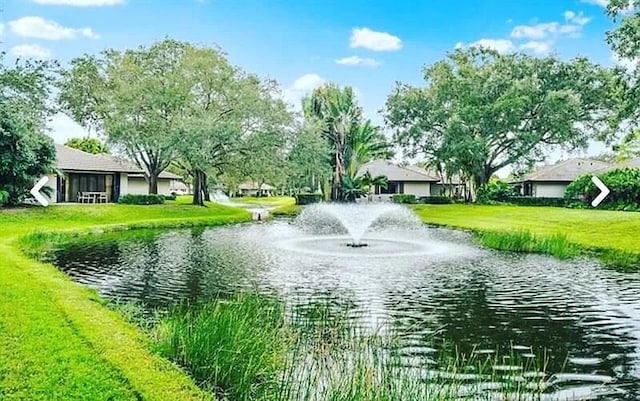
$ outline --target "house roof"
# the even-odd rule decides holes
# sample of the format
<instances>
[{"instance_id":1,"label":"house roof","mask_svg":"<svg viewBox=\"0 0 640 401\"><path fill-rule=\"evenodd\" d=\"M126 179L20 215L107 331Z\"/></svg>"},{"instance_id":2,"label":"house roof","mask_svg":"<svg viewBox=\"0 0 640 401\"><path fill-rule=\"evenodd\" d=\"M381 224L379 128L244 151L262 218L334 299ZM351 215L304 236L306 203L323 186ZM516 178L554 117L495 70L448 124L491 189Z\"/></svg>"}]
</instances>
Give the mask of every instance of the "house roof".
<instances>
[{"instance_id":1,"label":"house roof","mask_svg":"<svg viewBox=\"0 0 640 401\"><path fill-rule=\"evenodd\" d=\"M529 181L540 182L571 182L583 175L611 167L611 163L590 159L574 158L552 165L544 166L516 181L517 182L525 182Z\"/></svg>"},{"instance_id":2,"label":"house roof","mask_svg":"<svg viewBox=\"0 0 640 401\"><path fill-rule=\"evenodd\" d=\"M616 163L600 169L595 172L599 174L606 172L617 169L631 168L634 169L640 169L640 157Z\"/></svg>"},{"instance_id":3,"label":"house roof","mask_svg":"<svg viewBox=\"0 0 640 401\"><path fill-rule=\"evenodd\" d=\"M61 145L55 144L56 150L57 167L59 170L80 171L115 172L131 173L132 175L145 173L138 166L128 161L116 158L115 156L107 154L92 154L76 149ZM168 172L162 172L158 178L173 179L180 179L181 177Z\"/></svg>"},{"instance_id":4,"label":"house roof","mask_svg":"<svg viewBox=\"0 0 640 401\"><path fill-rule=\"evenodd\" d=\"M358 171L357 175L363 175L368 171L373 176L386 176L389 181L405 181L414 182L418 181L423 182L438 182L440 179L431 175L424 170L417 167L402 167L386 160L374 160L361 166Z\"/></svg>"},{"instance_id":5,"label":"house roof","mask_svg":"<svg viewBox=\"0 0 640 401\"><path fill-rule=\"evenodd\" d=\"M449 177L445 174L440 175L440 174L434 171L427 170L422 168L418 166L405 166L404 168L410 169L421 173L425 173L432 177L438 178L438 183L443 184L454 184L456 185L464 183L459 174L455 174Z\"/></svg>"}]
</instances>

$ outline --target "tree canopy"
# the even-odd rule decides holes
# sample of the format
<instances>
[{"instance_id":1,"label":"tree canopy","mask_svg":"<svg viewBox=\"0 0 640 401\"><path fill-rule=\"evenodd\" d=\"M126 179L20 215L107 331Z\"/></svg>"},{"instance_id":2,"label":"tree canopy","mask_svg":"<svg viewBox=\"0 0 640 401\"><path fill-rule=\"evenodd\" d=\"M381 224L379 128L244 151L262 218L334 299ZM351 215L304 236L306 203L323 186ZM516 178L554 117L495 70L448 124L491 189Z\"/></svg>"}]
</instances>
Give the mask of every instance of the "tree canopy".
<instances>
[{"instance_id":1,"label":"tree canopy","mask_svg":"<svg viewBox=\"0 0 640 401\"><path fill-rule=\"evenodd\" d=\"M330 164L332 172L331 183L331 199L336 200L351 200L352 196L346 196L345 190L353 194L353 180L360 165L376 158L388 158L390 154L389 146L378 128L373 126L369 121L364 120L361 107L357 103L353 89L349 86L342 88L334 84L327 84L314 90L311 95L303 99L303 109L305 118L311 121L316 121L319 125L319 133L327 142L331 153ZM345 183L345 176L352 178Z\"/></svg>"},{"instance_id":2,"label":"tree canopy","mask_svg":"<svg viewBox=\"0 0 640 401\"><path fill-rule=\"evenodd\" d=\"M386 102L385 120L393 130L395 142L410 156L421 155L443 167L449 175L459 172L477 187L487 182L494 173L502 168L522 164L531 164L544 159L545 151L559 147L569 150L585 147L591 138L607 139L613 131L610 115L617 105L615 80L610 71L591 63L583 57L564 62L553 57L537 58L518 53L504 54L488 49L472 47L449 53L446 59L426 67L423 72L427 86L420 88L399 83Z\"/></svg>"},{"instance_id":3,"label":"tree canopy","mask_svg":"<svg viewBox=\"0 0 640 401\"><path fill-rule=\"evenodd\" d=\"M45 133L45 122L53 111L48 102L50 94L55 64L43 61L19 60L12 67L4 63L4 54L0 54L0 195L1 203L15 205L21 202L34 184L41 176L52 172L56 156L52 140Z\"/></svg>"},{"instance_id":4,"label":"tree canopy","mask_svg":"<svg viewBox=\"0 0 640 401\"><path fill-rule=\"evenodd\" d=\"M65 143L65 146L80 150L88 153L95 154L100 154L109 153L109 147L104 143L98 139L89 137L78 138L78 137L68 139Z\"/></svg>"}]
</instances>

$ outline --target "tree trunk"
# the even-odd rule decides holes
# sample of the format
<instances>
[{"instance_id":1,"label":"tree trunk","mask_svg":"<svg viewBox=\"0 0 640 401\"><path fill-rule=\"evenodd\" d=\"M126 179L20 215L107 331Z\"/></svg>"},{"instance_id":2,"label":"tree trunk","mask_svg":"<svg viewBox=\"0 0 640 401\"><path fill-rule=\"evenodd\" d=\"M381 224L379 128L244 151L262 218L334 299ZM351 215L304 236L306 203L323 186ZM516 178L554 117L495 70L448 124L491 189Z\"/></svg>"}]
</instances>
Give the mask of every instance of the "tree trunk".
<instances>
[{"instance_id":1,"label":"tree trunk","mask_svg":"<svg viewBox=\"0 0 640 401\"><path fill-rule=\"evenodd\" d=\"M196 169L193 175L194 179L193 186L193 205L204 206L203 194L202 181L203 175L201 171Z\"/></svg>"},{"instance_id":2,"label":"tree trunk","mask_svg":"<svg viewBox=\"0 0 640 401\"><path fill-rule=\"evenodd\" d=\"M149 175L148 180L148 193L151 194L157 194L158 192L158 175L160 174L153 172L152 171Z\"/></svg>"},{"instance_id":3,"label":"tree trunk","mask_svg":"<svg viewBox=\"0 0 640 401\"><path fill-rule=\"evenodd\" d=\"M201 185L203 193L204 198L204 202L205 201L211 202L211 198L208 183L207 175L203 170L201 173Z\"/></svg>"}]
</instances>

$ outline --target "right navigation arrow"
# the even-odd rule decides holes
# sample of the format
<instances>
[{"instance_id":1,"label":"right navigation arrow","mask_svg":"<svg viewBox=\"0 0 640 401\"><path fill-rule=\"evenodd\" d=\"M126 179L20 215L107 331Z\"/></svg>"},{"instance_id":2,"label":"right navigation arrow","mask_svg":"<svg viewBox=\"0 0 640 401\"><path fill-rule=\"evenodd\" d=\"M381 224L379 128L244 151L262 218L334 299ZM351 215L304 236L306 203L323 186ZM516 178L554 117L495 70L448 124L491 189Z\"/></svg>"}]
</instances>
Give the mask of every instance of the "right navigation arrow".
<instances>
[{"instance_id":1,"label":"right navigation arrow","mask_svg":"<svg viewBox=\"0 0 640 401\"><path fill-rule=\"evenodd\" d=\"M591 204L594 207L596 207L609 195L610 191L608 187L596 176L592 176L592 182L600 189L601 193L595 198L593 200Z\"/></svg>"}]
</instances>

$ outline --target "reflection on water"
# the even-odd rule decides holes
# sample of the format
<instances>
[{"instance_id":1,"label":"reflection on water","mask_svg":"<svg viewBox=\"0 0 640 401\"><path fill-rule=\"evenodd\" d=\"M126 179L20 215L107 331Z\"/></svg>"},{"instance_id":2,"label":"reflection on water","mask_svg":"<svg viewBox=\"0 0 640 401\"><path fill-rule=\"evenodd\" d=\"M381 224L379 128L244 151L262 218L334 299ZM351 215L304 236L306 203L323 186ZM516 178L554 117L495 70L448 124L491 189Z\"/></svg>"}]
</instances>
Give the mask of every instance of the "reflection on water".
<instances>
[{"instance_id":1,"label":"reflection on water","mask_svg":"<svg viewBox=\"0 0 640 401\"><path fill-rule=\"evenodd\" d=\"M601 389L622 391L600 399L640 400L640 275L618 273L602 269L591 261L561 262L545 256L504 254L476 249L463 234L446 230L420 229L373 232L364 237L372 246L356 249L345 247L346 238L312 236L285 222L223 228L162 231L120 241L115 235L95 237L69 246L50 255L54 263L76 280L97 289L105 298L142 300L151 307L162 306L181 300L197 301L246 288L254 288L277 293L298 308L318 302L331 302L358 319L361 324L373 328L393 326L399 330L407 359L434 352L432 338L449 340L463 351L493 352L497 349L515 351L526 357L546 351L555 395L583 394L594 398Z\"/></svg>"}]
</instances>

